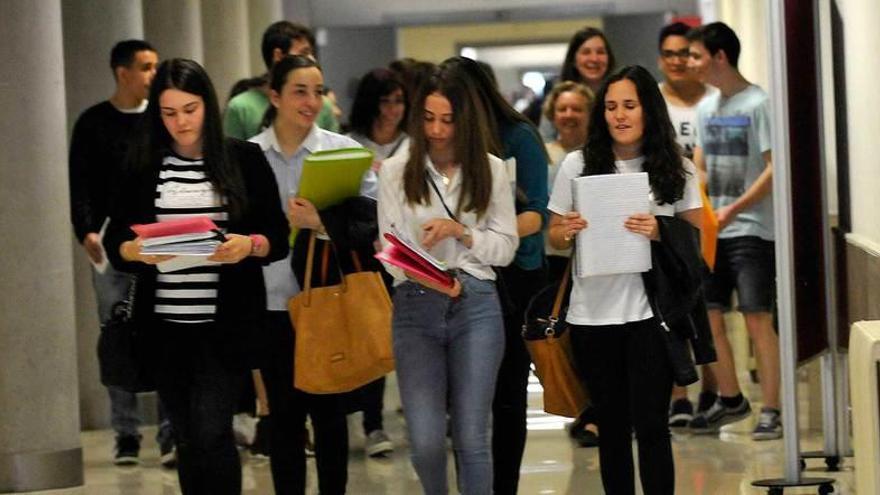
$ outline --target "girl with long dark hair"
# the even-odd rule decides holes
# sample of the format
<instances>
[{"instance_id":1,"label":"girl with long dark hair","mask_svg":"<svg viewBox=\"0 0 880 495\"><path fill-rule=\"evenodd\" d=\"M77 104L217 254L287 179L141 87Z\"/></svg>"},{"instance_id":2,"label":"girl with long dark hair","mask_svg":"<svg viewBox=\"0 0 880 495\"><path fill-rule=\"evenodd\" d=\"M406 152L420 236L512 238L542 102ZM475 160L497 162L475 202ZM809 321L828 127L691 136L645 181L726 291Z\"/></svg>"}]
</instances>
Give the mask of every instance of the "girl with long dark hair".
<instances>
[{"instance_id":1,"label":"girl with long dark hair","mask_svg":"<svg viewBox=\"0 0 880 495\"><path fill-rule=\"evenodd\" d=\"M238 494L241 490L241 469L231 426L240 378L250 365L250 345L261 327L265 305L262 264L286 257L289 229L280 206L276 182L267 163L257 146L223 137L219 109L214 89L204 69L192 60L172 59L161 64L151 87L142 138L136 146L131 169L122 181L105 240L108 256L115 267L137 273L134 318L138 324L153 335L157 351L155 358L157 390L170 415L177 440L179 481L184 494ZM224 241L209 258L188 268L165 272L170 257L141 254L142 241L128 228L133 225L188 217L212 218L223 234Z\"/></svg>"},{"instance_id":2,"label":"girl with long dark hair","mask_svg":"<svg viewBox=\"0 0 880 495\"><path fill-rule=\"evenodd\" d=\"M288 300L300 291L300 285L294 275L290 257L265 267L267 306L265 341L267 354L261 372L266 388L271 415L269 426L269 451L275 494L304 494L306 483L306 467L304 437L306 414L310 416L314 429L319 491L323 494L334 495L345 493L347 480L348 434L345 413L338 394L312 395L294 388L293 378L294 332L288 312ZM314 152L342 148L359 147L358 143L344 136L318 128L316 119L322 107L323 73L312 57L298 56L285 56L274 65L269 75L269 91L270 107L265 118L268 128L252 139L263 151L277 179L280 208L284 209L291 227L327 233L321 214L308 199L298 197L299 183L305 158ZM297 242L290 256L301 254L302 243ZM309 232L300 232L297 240L309 238ZM349 252L338 245L339 252Z\"/></svg>"},{"instance_id":3,"label":"girl with long dark hair","mask_svg":"<svg viewBox=\"0 0 880 495\"><path fill-rule=\"evenodd\" d=\"M421 90L412 109L410 154L387 159L380 170L378 210L380 233L398 230L442 260L457 274L453 288L446 289L386 265L395 279L393 341L401 397L408 430L413 464L426 494L433 495L448 493L445 438L448 413L459 476L459 492L471 494L492 493L492 461L489 436L491 406L504 344L503 320L492 265L507 266L515 255L518 239L512 192L502 161L488 153L489 132L484 106L472 83L450 66L442 65Z\"/></svg>"},{"instance_id":4,"label":"girl with long dark hair","mask_svg":"<svg viewBox=\"0 0 880 495\"><path fill-rule=\"evenodd\" d=\"M598 418L601 473L606 493L635 494L632 449L632 430L636 431L641 482L645 495L672 494L674 490L674 468L667 418L667 411L673 379L673 368L667 353L660 316L652 308L641 273L574 277L567 321L571 326L571 340L576 362L587 384ZM660 238L658 216L676 216L699 228L701 200L695 166L681 155L663 98L653 77L642 67L632 65L613 75L599 90L590 122L587 143L581 152L569 154L560 167L549 205L552 215L549 235L551 243L558 249L571 248L576 233L589 227L589 220L573 210L571 180L582 175L647 172L650 186L650 211L633 215L625 220L624 227L665 246L674 239Z\"/></svg>"},{"instance_id":5,"label":"girl with long dark hair","mask_svg":"<svg viewBox=\"0 0 880 495\"><path fill-rule=\"evenodd\" d=\"M516 191L517 230L520 240L514 262L499 269L499 291L502 297L505 328L504 354L499 372L493 403L492 445L494 474L493 491L497 495L517 493L521 462L527 436L526 421L528 379L530 368L530 358L522 339L523 311L534 294L547 283L543 235L548 195L548 158L538 132L530 122L507 102L497 89L491 67L465 57L452 57L443 63L452 70L458 71L474 85L486 111L488 119L490 152L511 163L509 168L515 172L515 178L510 187Z\"/></svg>"}]
</instances>

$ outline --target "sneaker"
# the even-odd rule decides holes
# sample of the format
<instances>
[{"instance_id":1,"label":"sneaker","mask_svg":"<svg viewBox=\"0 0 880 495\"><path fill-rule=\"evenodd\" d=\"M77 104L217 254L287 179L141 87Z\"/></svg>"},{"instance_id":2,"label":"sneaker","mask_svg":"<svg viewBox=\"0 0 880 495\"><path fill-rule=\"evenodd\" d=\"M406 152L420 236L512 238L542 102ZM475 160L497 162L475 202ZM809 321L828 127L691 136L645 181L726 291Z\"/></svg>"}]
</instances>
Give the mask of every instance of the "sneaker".
<instances>
[{"instance_id":1,"label":"sneaker","mask_svg":"<svg viewBox=\"0 0 880 495\"><path fill-rule=\"evenodd\" d=\"M670 405L668 424L669 428L685 428L693 418L693 406L689 400L685 398L676 400Z\"/></svg>"},{"instance_id":2,"label":"sneaker","mask_svg":"<svg viewBox=\"0 0 880 495\"><path fill-rule=\"evenodd\" d=\"M314 443L312 439L311 432L310 428L306 427L304 433L304 448L306 457L310 457L315 458L315 448Z\"/></svg>"},{"instance_id":3,"label":"sneaker","mask_svg":"<svg viewBox=\"0 0 880 495\"><path fill-rule=\"evenodd\" d=\"M699 395L697 408L696 413L702 413L706 411L711 408L714 403L718 400L718 394L714 392L702 391Z\"/></svg>"},{"instance_id":4,"label":"sneaker","mask_svg":"<svg viewBox=\"0 0 880 495\"><path fill-rule=\"evenodd\" d=\"M370 431L367 436L365 449L368 456L374 458L385 457L393 451L393 445L387 434L381 429Z\"/></svg>"},{"instance_id":5,"label":"sneaker","mask_svg":"<svg viewBox=\"0 0 880 495\"><path fill-rule=\"evenodd\" d=\"M740 405L734 408L725 406L720 397L707 411L695 415L688 425L689 429L694 433L703 434L716 433L722 426L736 422L746 418L751 414L751 407L749 402L744 396Z\"/></svg>"},{"instance_id":6,"label":"sneaker","mask_svg":"<svg viewBox=\"0 0 880 495\"><path fill-rule=\"evenodd\" d=\"M262 416L256 421L255 428L255 435L249 447L250 456L256 459L268 459L270 454L269 447L270 440L269 427L270 416Z\"/></svg>"},{"instance_id":7,"label":"sneaker","mask_svg":"<svg viewBox=\"0 0 880 495\"><path fill-rule=\"evenodd\" d=\"M114 459L114 464L118 466L131 466L139 464L140 436L124 435L116 436Z\"/></svg>"},{"instance_id":8,"label":"sneaker","mask_svg":"<svg viewBox=\"0 0 880 495\"><path fill-rule=\"evenodd\" d=\"M177 460L176 449L173 439L169 439L160 443L160 463L164 468L173 469L176 467Z\"/></svg>"},{"instance_id":9,"label":"sneaker","mask_svg":"<svg viewBox=\"0 0 880 495\"><path fill-rule=\"evenodd\" d=\"M235 438L236 445L246 447L252 445L257 434L256 427L259 420L247 413L240 413L233 416L233 431Z\"/></svg>"},{"instance_id":10,"label":"sneaker","mask_svg":"<svg viewBox=\"0 0 880 495\"><path fill-rule=\"evenodd\" d=\"M763 407L760 412L757 423L752 433L752 438L757 441L778 439L783 436L780 412L775 409Z\"/></svg>"}]
</instances>

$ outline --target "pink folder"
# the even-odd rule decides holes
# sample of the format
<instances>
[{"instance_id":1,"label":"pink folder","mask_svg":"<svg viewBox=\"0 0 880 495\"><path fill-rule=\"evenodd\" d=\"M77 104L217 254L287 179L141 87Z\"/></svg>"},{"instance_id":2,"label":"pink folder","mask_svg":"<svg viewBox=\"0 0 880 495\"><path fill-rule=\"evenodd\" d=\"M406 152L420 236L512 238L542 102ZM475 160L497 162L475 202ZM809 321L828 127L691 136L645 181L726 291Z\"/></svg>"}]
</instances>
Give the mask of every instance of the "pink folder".
<instances>
[{"instance_id":1,"label":"pink folder","mask_svg":"<svg viewBox=\"0 0 880 495\"><path fill-rule=\"evenodd\" d=\"M208 217L201 216L199 217L194 217L147 224L140 224L132 225L131 228L138 236L145 239L150 238L186 234L209 232L218 228L214 222Z\"/></svg>"},{"instance_id":2,"label":"pink folder","mask_svg":"<svg viewBox=\"0 0 880 495\"><path fill-rule=\"evenodd\" d=\"M426 279L439 285L446 287L452 287L454 284L454 279L451 274L437 267L418 253L399 240L393 234L387 233L383 235L391 244L375 255L377 259L398 267L412 274Z\"/></svg>"}]
</instances>

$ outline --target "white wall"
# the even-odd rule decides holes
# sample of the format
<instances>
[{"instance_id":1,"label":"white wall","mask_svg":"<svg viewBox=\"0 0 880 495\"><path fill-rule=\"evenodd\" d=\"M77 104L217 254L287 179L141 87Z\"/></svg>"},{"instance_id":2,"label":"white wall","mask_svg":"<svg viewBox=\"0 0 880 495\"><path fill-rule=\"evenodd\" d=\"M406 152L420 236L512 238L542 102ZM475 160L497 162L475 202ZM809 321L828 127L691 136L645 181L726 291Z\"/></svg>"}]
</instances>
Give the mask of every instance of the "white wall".
<instances>
[{"instance_id":1,"label":"white wall","mask_svg":"<svg viewBox=\"0 0 880 495\"><path fill-rule=\"evenodd\" d=\"M846 66L851 202L853 234L861 238L862 244L872 244L880 249L880 162L878 158L878 139L880 135L880 122L877 117L880 112L880 92L877 88L877 82L880 78L880 67L874 55L880 46L880 32L876 25L880 15L880 3L875 0L838 0L845 31Z\"/></svg>"}]
</instances>

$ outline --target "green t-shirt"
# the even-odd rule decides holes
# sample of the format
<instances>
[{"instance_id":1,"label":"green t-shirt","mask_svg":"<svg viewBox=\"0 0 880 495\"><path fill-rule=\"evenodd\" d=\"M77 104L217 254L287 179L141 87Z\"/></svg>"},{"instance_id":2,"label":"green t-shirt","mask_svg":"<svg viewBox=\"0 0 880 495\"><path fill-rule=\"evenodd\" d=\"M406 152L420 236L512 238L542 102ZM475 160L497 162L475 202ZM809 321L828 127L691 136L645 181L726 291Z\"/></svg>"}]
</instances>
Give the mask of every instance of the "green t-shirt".
<instances>
[{"instance_id":1,"label":"green t-shirt","mask_svg":"<svg viewBox=\"0 0 880 495\"><path fill-rule=\"evenodd\" d=\"M263 118L270 103L267 95L258 88L253 88L237 95L229 101L224 116L224 132L231 137L246 140L256 135L261 131ZM338 132L340 127L338 120L334 117L332 102L325 96L323 100L323 106L316 120L317 127L334 132Z\"/></svg>"}]
</instances>

